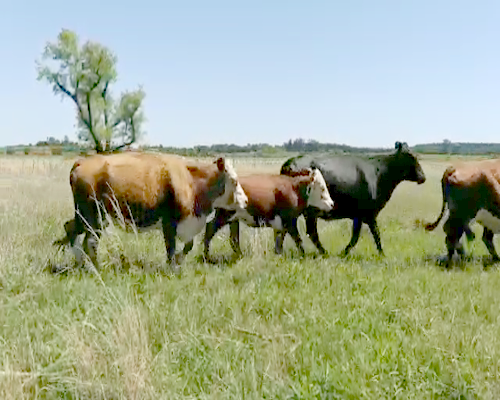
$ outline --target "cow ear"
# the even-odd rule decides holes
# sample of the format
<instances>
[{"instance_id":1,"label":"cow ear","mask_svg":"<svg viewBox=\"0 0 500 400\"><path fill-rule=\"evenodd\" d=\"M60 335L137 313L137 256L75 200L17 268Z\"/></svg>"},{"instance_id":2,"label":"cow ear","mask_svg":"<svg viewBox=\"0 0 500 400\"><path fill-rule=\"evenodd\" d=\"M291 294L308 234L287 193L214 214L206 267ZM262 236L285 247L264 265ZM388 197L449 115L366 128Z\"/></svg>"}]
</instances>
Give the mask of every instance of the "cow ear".
<instances>
[{"instance_id":1,"label":"cow ear","mask_svg":"<svg viewBox=\"0 0 500 400\"><path fill-rule=\"evenodd\" d=\"M225 168L225 161L224 157L221 157L217 159L216 163L219 170L219 171L223 171Z\"/></svg>"}]
</instances>

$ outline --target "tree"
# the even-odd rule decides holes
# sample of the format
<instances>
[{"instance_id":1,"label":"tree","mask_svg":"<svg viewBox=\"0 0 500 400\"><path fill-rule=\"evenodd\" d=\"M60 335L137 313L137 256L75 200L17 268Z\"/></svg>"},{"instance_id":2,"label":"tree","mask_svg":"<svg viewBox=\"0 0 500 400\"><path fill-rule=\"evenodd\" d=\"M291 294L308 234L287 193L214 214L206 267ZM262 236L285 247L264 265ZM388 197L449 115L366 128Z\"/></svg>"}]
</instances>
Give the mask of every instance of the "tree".
<instances>
[{"instance_id":1,"label":"tree","mask_svg":"<svg viewBox=\"0 0 500 400\"><path fill-rule=\"evenodd\" d=\"M444 139L442 144L442 148L444 153L450 153L452 150L452 142L450 140L446 139Z\"/></svg>"},{"instance_id":2,"label":"tree","mask_svg":"<svg viewBox=\"0 0 500 400\"><path fill-rule=\"evenodd\" d=\"M39 81L45 81L51 85L55 95L59 95L63 98L69 97L75 104L77 111L77 132L79 140L91 143L98 153L114 151L134 143L142 134L141 127L144 120L142 105L145 95L141 86L136 91L127 91L121 94L119 101L112 98L110 86L117 81L116 63L118 59L108 48L96 42L88 41L80 47L77 34L64 28L58 36L55 43L47 42L44 50L41 59L36 61ZM56 65L57 69L49 67L49 62Z\"/></svg>"}]
</instances>

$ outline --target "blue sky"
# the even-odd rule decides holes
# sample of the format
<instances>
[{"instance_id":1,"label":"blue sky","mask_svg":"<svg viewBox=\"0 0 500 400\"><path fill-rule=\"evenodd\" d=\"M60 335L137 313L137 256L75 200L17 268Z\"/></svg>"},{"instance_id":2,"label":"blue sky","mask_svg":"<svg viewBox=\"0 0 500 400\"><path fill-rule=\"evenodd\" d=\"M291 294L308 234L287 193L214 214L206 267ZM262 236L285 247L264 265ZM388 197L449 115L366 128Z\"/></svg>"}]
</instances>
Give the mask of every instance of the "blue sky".
<instances>
[{"instance_id":1,"label":"blue sky","mask_svg":"<svg viewBox=\"0 0 500 400\"><path fill-rule=\"evenodd\" d=\"M62 27L76 31L82 40L92 39L110 47L118 56L119 81L117 91L144 85L147 143L177 146L220 143L242 144L266 142L276 144L298 137L359 146L392 146L397 139L411 144L444 140L500 142L500 1L427 0L276 1L191 1L107 1L87 0L83 2L36 0L3 3L0 15L1 85L0 96L1 122L0 145L35 142L49 136L74 138L75 113L71 101L56 99L48 85L37 81L35 63L47 41L55 40Z\"/></svg>"}]
</instances>

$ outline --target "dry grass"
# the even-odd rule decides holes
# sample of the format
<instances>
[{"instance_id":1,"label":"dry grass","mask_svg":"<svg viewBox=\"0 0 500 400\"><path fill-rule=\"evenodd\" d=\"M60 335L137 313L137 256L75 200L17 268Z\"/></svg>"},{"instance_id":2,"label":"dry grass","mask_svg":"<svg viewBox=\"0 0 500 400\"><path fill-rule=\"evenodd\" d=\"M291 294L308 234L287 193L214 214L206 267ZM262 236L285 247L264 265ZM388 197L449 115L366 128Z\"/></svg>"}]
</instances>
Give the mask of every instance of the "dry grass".
<instances>
[{"instance_id":1,"label":"dry grass","mask_svg":"<svg viewBox=\"0 0 500 400\"><path fill-rule=\"evenodd\" d=\"M164 249L160 231L136 235L114 228L102 239L99 255L102 267L97 275L73 270L59 276L48 272L50 264L71 265L70 253L56 254L50 243L63 234L62 224L73 215L68 175L72 162L59 157L0 157L0 399L128 399L189 398L347 398L475 398L496 399L500 392L500 298L497 294L500 276L496 268L484 269L480 258L487 253L479 239L471 247L473 258L468 264L446 272L428 258L444 252L444 239L441 227L430 234L414 227L414 219L434 220L441 207L440 177L448 160L425 158L424 167L428 180L424 185L401 183L379 218L382 240L387 256L379 259L367 228L349 259L336 257L350 238L351 221L320 222L320 236L331 256L318 258L309 240L304 240L308 255L301 260L290 237L286 240L284 257L274 256L271 229L242 229L243 259L214 266L201 263L200 239L188 257L179 277L171 276L164 262ZM279 172L280 162L234 161L235 167L241 175L257 171ZM228 260L231 254L226 227L213 239L212 252Z\"/></svg>"}]
</instances>

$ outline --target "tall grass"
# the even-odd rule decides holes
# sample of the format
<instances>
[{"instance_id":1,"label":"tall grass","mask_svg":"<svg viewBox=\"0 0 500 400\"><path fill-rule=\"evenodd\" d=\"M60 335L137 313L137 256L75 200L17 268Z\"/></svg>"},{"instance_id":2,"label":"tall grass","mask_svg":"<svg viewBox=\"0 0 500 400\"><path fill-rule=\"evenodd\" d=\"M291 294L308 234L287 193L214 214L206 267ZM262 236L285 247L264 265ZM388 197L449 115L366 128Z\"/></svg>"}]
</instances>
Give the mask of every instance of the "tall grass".
<instances>
[{"instance_id":1,"label":"tall grass","mask_svg":"<svg viewBox=\"0 0 500 400\"><path fill-rule=\"evenodd\" d=\"M102 238L99 251L100 269L96 275L72 268L63 275L48 272L53 264L70 266L73 258L69 252L57 253L50 243L64 234L62 224L74 214L68 176L72 161L54 157L41 160L7 157L0 160L0 399L98 399L253 398L323 399L498 398L500 391L500 275L495 267L484 268L481 257L488 254L479 239L470 246L471 261L448 272L435 264L433 257L444 252L444 237L441 227L430 234L414 228L414 219L434 220L441 207L440 175L448 163L430 158L423 163L428 180L424 185L402 183L378 219L386 258L379 258L368 230L363 228L361 239L348 259L336 256L351 238L351 221L319 222L321 240L330 254L319 258L308 238L304 240L307 256L300 258L291 238L286 239L284 256L273 255L272 229L243 228L241 240L244 257L233 262L226 227L212 240L212 254L221 258L220 265L206 265L202 260L201 236L183 265L180 277L169 274L161 232L133 234L113 227ZM235 164L239 173L251 172L242 161ZM260 168L278 172L279 163Z\"/></svg>"}]
</instances>

